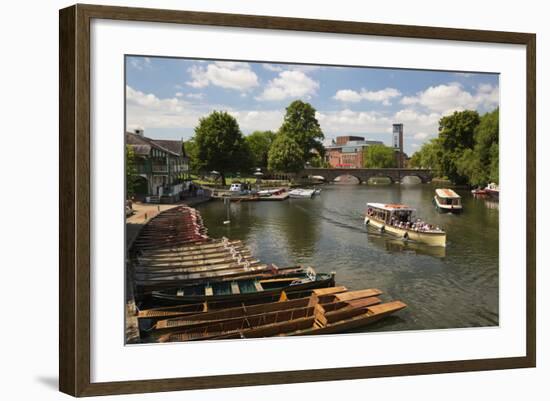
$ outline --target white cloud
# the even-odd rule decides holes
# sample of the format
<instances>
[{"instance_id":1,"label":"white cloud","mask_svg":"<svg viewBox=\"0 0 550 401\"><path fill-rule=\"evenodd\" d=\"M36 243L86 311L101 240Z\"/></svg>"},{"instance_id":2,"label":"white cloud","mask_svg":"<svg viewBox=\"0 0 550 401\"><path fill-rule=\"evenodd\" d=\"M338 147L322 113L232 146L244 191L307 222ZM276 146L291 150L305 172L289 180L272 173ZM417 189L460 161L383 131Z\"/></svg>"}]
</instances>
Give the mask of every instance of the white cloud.
<instances>
[{"instance_id":1,"label":"white cloud","mask_svg":"<svg viewBox=\"0 0 550 401\"><path fill-rule=\"evenodd\" d=\"M284 112L280 110L266 110L259 111L253 110L245 111L228 111L228 113L234 116L237 120L242 131L245 132L251 132L257 130L269 130L276 131L282 124L284 116Z\"/></svg>"},{"instance_id":2,"label":"white cloud","mask_svg":"<svg viewBox=\"0 0 550 401\"><path fill-rule=\"evenodd\" d=\"M317 112L316 116L324 132L330 132L338 135L348 133L361 133L365 134L372 133L391 132L391 119L378 112L370 111L355 111L348 109L343 110L323 112Z\"/></svg>"},{"instance_id":3,"label":"white cloud","mask_svg":"<svg viewBox=\"0 0 550 401\"><path fill-rule=\"evenodd\" d=\"M429 137L429 134L423 132L419 132L413 135L413 137L414 139L423 140Z\"/></svg>"},{"instance_id":4,"label":"white cloud","mask_svg":"<svg viewBox=\"0 0 550 401\"><path fill-rule=\"evenodd\" d=\"M351 102L355 103L360 101L363 99L362 98L361 94L353 90L348 89L344 89L342 90L338 90L334 96L332 97L336 100L338 100L344 102Z\"/></svg>"},{"instance_id":5,"label":"white cloud","mask_svg":"<svg viewBox=\"0 0 550 401\"><path fill-rule=\"evenodd\" d=\"M213 85L225 88L244 91L248 90L259 85L258 78L247 63L235 62L217 62L202 66L194 65L187 70L191 74L192 80L185 83L193 88L202 88L209 85Z\"/></svg>"},{"instance_id":6,"label":"white cloud","mask_svg":"<svg viewBox=\"0 0 550 401\"><path fill-rule=\"evenodd\" d=\"M147 57L131 57L130 56L129 61L130 66L139 71L152 68L152 66L151 59Z\"/></svg>"},{"instance_id":7,"label":"white cloud","mask_svg":"<svg viewBox=\"0 0 550 401\"><path fill-rule=\"evenodd\" d=\"M126 89L127 99L127 129L141 128L145 129L156 128L191 129L196 127L200 119L214 110L225 110L236 118L243 132L251 132L255 130L277 130L283 122L284 110L241 110L237 111L223 105L203 105L195 103L190 103L180 97L162 99L153 94L149 94L139 91L127 85Z\"/></svg>"},{"instance_id":8,"label":"white cloud","mask_svg":"<svg viewBox=\"0 0 550 401\"><path fill-rule=\"evenodd\" d=\"M391 105L390 99L401 96L401 92L394 88L386 88L381 90L375 91L370 91L363 89L359 92L352 90L348 89L338 90L333 98L340 101L345 102L352 102L356 103L362 100L366 100L374 102L380 102L384 105Z\"/></svg>"},{"instance_id":9,"label":"white cloud","mask_svg":"<svg viewBox=\"0 0 550 401\"><path fill-rule=\"evenodd\" d=\"M426 113L418 112L411 109L405 109L392 113L370 111L355 111L348 109L336 111L322 111L315 114L325 134L329 133L332 135L355 134L361 134L365 136L369 136L369 134L388 134L386 143L390 142L393 123L404 123L404 136L422 141L437 135L439 120L443 114L434 112Z\"/></svg>"},{"instance_id":10,"label":"white cloud","mask_svg":"<svg viewBox=\"0 0 550 401\"><path fill-rule=\"evenodd\" d=\"M127 123L128 127L140 127L145 129L152 128L171 128L194 127L202 113L198 110L193 109L185 100L176 97L161 99L153 94L149 94L136 90L129 86L126 86Z\"/></svg>"},{"instance_id":11,"label":"white cloud","mask_svg":"<svg viewBox=\"0 0 550 401\"><path fill-rule=\"evenodd\" d=\"M185 96L190 99L194 99L199 100L204 98L204 93L189 93Z\"/></svg>"},{"instance_id":12,"label":"white cloud","mask_svg":"<svg viewBox=\"0 0 550 401\"><path fill-rule=\"evenodd\" d=\"M487 84L480 85L475 93L471 93L463 89L462 85L455 83L446 84L430 87L424 91L419 92L414 96L407 96L402 98L400 103L404 105L421 105L429 110L447 114L454 111L460 111L466 109L477 109L480 107L487 109L492 108L498 105L498 86L494 86Z\"/></svg>"},{"instance_id":13,"label":"white cloud","mask_svg":"<svg viewBox=\"0 0 550 401\"><path fill-rule=\"evenodd\" d=\"M269 71L275 72L279 72L283 71L283 68L279 66L272 64L263 63L262 66L263 68Z\"/></svg>"},{"instance_id":14,"label":"white cloud","mask_svg":"<svg viewBox=\"0 0 550 401\"><path fill-rule=\"evenodd\" d=\"M319 83L300 71L283 71L279 73L278 77L268 82L268 83L264 90L256 99L264 101L277 101L289 98L296 98L301 97L308 99L314 94L319 87Z\"/></svg>"}]
</instances>

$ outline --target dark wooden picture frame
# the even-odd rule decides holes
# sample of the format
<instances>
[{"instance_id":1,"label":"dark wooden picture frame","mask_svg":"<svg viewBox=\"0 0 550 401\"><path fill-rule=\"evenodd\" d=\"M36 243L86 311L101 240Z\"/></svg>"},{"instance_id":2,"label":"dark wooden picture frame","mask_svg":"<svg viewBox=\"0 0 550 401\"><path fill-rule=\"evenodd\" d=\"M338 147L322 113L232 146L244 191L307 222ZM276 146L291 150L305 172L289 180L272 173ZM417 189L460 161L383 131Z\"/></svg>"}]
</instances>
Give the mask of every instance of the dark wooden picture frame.
<instances>
[{"instance_id":1,"label":"dark wooden picture frame","mask_svg":"<svg viewBox=\"0 0 550 401\"><path fill-rule=\"evenodd\" d=\"M535 264L536 244L536 167L535 163L536 129L536 38L535 34L412 26L259 16L84 5L76 5L59 11L60 37L60 87L59 119L60 127L60 183L59 222L60 226L59 361L59 387L61 391L74 396L81 396L213 388L367 378L532 367L536 365L536 268ZM90 23L93 18L116 20L190 24L216 26L350 34L526 45L527 152L526 181L527 185L526 270L526 356L518 357L324 369L301 371L290 371L201 377L90 383L90 254Z\"/></svg>"}]
</instances>

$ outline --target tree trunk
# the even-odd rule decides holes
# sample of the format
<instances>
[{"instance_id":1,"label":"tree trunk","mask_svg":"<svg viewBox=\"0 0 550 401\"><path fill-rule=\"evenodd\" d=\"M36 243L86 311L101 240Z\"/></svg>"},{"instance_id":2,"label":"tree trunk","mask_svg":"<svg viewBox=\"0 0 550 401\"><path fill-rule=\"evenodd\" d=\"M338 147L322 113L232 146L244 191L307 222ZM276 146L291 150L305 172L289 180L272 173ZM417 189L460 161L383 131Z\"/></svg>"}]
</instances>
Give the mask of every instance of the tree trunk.
<instances>
[{"instance_id":1,"label":"tree trunk","mask_svg":"<svg viewBox=\"0 0 550 401\"><path fill-rule=\"evenodd\" d=\"M221 185L225 187L226 186L226 182L225 175L222 173L220 174L221 178Z\"/></svg>"}]
</instances>

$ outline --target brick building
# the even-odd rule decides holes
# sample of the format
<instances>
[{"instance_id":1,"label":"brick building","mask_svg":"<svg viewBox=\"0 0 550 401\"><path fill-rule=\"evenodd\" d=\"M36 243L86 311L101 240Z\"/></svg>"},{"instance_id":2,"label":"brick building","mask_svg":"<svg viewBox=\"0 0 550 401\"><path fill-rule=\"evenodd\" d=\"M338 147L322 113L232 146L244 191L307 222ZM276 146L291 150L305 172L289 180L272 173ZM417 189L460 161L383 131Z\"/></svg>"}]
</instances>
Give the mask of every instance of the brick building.
<instances>
[{"instance_id":1,"label":"brick building","mask_svg":"<svg viewBox=\"0 0 550 401\"><path fill-rule=\"evenodd\" d=\"M383 145L383 141L367 140L363 137L355 136L341 136L329 143L325 143L326 155L326 160L332 168L337 168L341 167L346 168L363 168L363 155L369 145Z\"/></svg>"}]
</instances>

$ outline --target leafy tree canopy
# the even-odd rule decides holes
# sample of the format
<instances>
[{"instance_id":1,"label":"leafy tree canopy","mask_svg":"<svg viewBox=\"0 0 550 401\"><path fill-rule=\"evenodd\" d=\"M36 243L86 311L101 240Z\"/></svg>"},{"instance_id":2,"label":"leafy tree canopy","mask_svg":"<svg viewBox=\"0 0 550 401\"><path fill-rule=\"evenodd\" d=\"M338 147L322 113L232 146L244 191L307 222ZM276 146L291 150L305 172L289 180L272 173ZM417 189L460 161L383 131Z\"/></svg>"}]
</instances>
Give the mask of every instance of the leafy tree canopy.
<instances>
[{"instance_id":1,"label":"leafy tree canopy","mask_svg":"<svg viewBox=\"0 0 550 401\"><path fill-rule=\"evenodd\" d=\"M396 167L396 161L394 151L392 148L384 145L372 145L367 147L366 151L363 154L363 160L365 168L389 168Z\"/></svg>"},{"instance_id":2,"label":"leafy tree canopy","mask_svg":"<svg viewBox=\"0 0 550 401\"><path fill-rule=\"evenodd\" d=\"M269 151L268 160L268 167L271 171L296 173L302 170L304 166L304 157L302 149L292 137L282 134L277 134L277 135Z\"/></svg>"},{"instance_id":3,"label":"leafy tree canopy","mask_svg":"<svg viewBox=\"0 0 550 401\"><path fill-rule=\"evenodd\" d=\"M489 182L498 182L499 174L499 108L480 117L476 111L470 111L456 112L449 116L443 117L440 121L439 133L438 137L424 144L421 149L414 154L411 159L411 166L432 169L434 173L442 177L447 177L455 183L467 183L471 185L483 185Z\"/></svg>"},{"instance_id":4,"label":"leafy tree canopy","mask_svg":"<svg viewBox=\"0 0 550 401\"><path fill-rule=\"evenodd\" d=\"M251 159L249 146L242 134L235 118L226 112L221 112L215 111L207 116L199 120L199 124L195 129L195 135L193 139L197 148L196 154L197 158L200 162L201 167L209 171L215 170L221 174L222 180L222 185L225 185L225 175L229 173L244 172L250 168L251 164Z\"/></svg>"},{"instance_id":5,"label":"leafy tree canopy","mask_svg":"<svg viewBox=\"0 0 550 401\"><path fill-rule=\"evenodd\" d=\"M275 134L271 131L254 131L253 133L245 137L248 144L251 152L252 164L253 167L257 167L266 168L268 164L268 156L269 150L275 138Z\"/></svg>"},{"instance_id":6,"label":"leafy tree canopy","mask_svg":"<svg viewBox=\"0 0 550 401\"><path fill-rule=\"evenodd\" d=\"M315 149L319 155L324 156L324 148L321 141L325 138L319 123L315 116L316 110L310 104L299 100L295 100L287 107L283 123L279 130L280 134L286 135L294 140L302 150L304 161L307 161L315 155L310 150Z\"/></svg>"}]
</instances>

